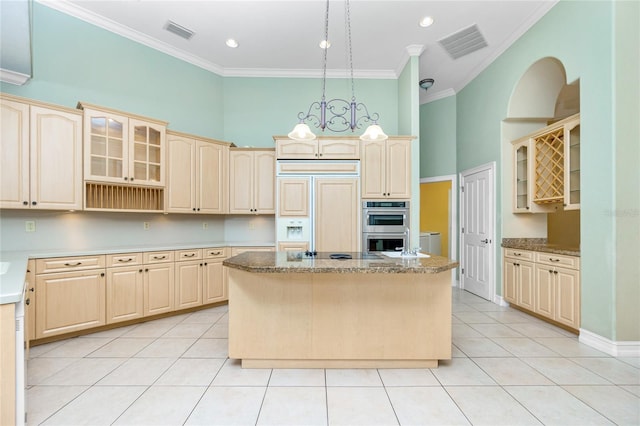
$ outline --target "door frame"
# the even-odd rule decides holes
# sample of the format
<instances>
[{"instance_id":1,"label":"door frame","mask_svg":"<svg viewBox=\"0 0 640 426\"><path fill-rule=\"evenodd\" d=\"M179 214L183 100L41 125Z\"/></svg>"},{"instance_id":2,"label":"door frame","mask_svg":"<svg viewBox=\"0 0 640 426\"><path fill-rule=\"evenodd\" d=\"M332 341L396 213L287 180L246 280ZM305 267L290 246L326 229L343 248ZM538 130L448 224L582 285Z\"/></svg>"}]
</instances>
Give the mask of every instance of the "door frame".
<instances>
[{"instance_id":1,"label":"door frame","mask_svg":"<svg viewBox=\"0 0 640 426\"><path fill-rule=\"evenodd\" d=\"M496 202L497 198L496 194L496 162L492 161L463 171L459 173L460 185L459 191L460 203L460 218L458 225L460 253L460 271L465 267L465 263L463 241L464 236L462 232L463 219L465 211L464 197L461 190L464 186L465 177L477 173L485 171L489 171L490 179L490 185L492 189L492 197L494 199L489 202L492 207L490 221L493 225L491 236L492 244L494 248L488 251L490 257L488 274L489 274L490 291L491 301L500 305L500 300L496 293L496 279L497 275L496 262L497 245L496 236L497 225L496 220L497 205ZM464 290L464 281L461 273L459 287Z\"/></svg>"},{"instance_id":2,"label":"door frame","mask_svg":"<svg viewBox=\"0 0 640 426\"><path fill-rule=\"evenodd\" d=\"M450 227L449 231L450 235L449 240L449 250L448 257L454 261L458 259L458 236L459 226L456 226L458 215L458 195L457 191L458 187L457 183L459 178L454 174L424 178L420 178L420 184L425 183L433 183L449 181L451 182L451 194L449 210L449 219ZM459 286L458 275L458 268L451 269L451 282L453 287Z\"/></svg>"}]
</instances>

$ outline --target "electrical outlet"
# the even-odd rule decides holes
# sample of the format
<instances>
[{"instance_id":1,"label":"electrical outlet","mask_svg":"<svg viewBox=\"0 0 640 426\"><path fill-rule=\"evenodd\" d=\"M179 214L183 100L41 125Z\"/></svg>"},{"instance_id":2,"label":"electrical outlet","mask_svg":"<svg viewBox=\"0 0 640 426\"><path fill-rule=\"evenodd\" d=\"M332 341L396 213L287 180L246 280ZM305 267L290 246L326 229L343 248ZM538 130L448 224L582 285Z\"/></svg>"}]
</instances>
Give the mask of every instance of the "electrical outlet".
<instances>
[{"instance_id":1,"label":"electrical outlet","mask_svg":"<svg viewBox=\"0 0 640 426\"><path fill-rule=\"evenodd\" d=\"M35 221L25 221L25 231L28 232L35 232L36 230L36 225Z\"/></svg>"},{"instance_id":2,"label":"electrical outlet","mask_svg":"<svg viewBox=\"0 0 640 426\"><path fill-rule=\"evenodd\" d=\"M143 222L143 228L146 230L150 229L150 223L148 222Z\"/></svg>"},{"instance_id":3,"label":"electrical outlet","mask_svg":"<svg viewBox=\"0 0 640 426\"><path fill-rule=\"evenodd\" d=\"M208 224L207 222L203 222L202 224L202 228L204 229L208 229Z\"/></svg>"}]
</instances>

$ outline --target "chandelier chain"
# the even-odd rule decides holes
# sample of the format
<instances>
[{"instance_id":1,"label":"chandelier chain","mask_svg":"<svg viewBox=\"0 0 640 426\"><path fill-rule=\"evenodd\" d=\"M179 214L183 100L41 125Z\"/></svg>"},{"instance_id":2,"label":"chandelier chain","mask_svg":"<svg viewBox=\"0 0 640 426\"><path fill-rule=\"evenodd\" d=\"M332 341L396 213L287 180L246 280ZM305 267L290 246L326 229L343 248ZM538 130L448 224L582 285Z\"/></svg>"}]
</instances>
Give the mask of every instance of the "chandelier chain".
<instances>
[{"instance_id":1,"label":"chandelier chain","mask_svg":"<svg viewBox=\"0 0 640 426\"><path fill-rule=\"evenodd\" d=\"M346 14L348 37L349 59L350 74L352 94L352 101L355 101L355 91L354 76L353 65L352 46L351 29L350 8L350 4L349 0L346 0Z\"/></svg>"},{"instance_id":2,"label":"chandelier chain","mask_svg":"<svg viewBox=\"0 0 640 426\"><path fill-rule=\"evenodd\" d=\"M324 40L325 42L325 46L323 50L323 73L322 94L322 100L325 101L326 85L327 58L327 53L329 46L328 30L329 24L329 1L326 2L325 21L325 36Z\"/></svg>"}]
</instances>

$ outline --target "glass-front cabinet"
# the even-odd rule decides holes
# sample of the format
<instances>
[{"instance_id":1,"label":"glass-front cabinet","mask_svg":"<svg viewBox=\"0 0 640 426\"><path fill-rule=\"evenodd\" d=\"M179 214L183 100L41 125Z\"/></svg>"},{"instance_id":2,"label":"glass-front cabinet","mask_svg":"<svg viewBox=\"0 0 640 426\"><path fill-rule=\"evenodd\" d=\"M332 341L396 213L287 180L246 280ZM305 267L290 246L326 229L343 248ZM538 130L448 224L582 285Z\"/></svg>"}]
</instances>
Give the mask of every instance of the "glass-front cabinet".
<instances>
[{"instance_id":1,"label":"glass-front cabinet","mask_svg":"<svg viewBox=\"0 0 640 426\"><path fill-rule=\"evenodd\" d=\"M166 123L147 121L118 114L112 111L89 108L83 104L84 114L85 168L84 179L88 181L104 182L150 186L164 186L164 154Z\"/></svg>"},{"instance_id":2,"label":"glass-front cabinet","mask_svg":"<svg viewBox=\"0 0 640 426\"><path fill-rule=\"evenodd\" d=\"M552 124L531 134L511 142L513 155L513 199L512 212L517 213L546 213L558 210L580 210L580 115L576 114Z\"/></svg>"},{"instance_id":3,"label":"glass-front cabinet","mask_svg":"<svg viewBox=\"0 0 640 426\"><path fill-rule=\"evenodd\" d=\"M564 155L565 167L564 186L565 190L564 197L564 210L580 210L580 120L579 116L565 124L565 151Z\"/></svg>"}]
</instances>

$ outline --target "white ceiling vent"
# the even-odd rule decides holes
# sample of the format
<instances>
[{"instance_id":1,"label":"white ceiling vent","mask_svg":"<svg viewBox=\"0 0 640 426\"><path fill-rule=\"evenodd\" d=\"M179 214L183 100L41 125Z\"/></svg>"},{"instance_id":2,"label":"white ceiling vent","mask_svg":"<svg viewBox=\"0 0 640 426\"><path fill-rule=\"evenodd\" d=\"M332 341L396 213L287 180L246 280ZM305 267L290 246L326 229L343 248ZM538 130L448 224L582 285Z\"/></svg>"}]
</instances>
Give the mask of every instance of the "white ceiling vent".
<instances>
[{"instance_id":1,"label":"white ceiling vent","mask_svg":"<svg viewBox=\"0 0 640 426\"><path fill-rule=\"evenodd\" d=\"M175 34L184 39L189 40L192 38L195 33L193 31L186 28L171 21L168 21L164 28L168 31Z\"/></svg>"},{"instance_id":2,"label":"white ceiling vent","mask_svg":"<svg viewBox=\"0 0 640 426\"><path fill-rule=\"evenodd\" d=\"M457 59L489 45L488 44L478 29L477 24L472 25L446 37L438 41L453 59Z\"/></svg>"}]
</instances>

